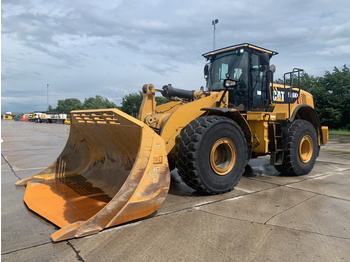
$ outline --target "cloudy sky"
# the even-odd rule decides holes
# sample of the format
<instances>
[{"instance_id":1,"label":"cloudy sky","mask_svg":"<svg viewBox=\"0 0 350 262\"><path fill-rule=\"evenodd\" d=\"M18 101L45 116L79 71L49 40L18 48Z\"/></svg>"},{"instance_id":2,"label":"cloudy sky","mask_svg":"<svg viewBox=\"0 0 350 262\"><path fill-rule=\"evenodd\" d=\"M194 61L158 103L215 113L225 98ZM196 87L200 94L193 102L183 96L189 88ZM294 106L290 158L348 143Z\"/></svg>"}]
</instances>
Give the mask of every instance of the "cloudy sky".
<instances>
[{"instance_id":1,"label":"cloudy sky","mask_svg":"<svg viewBox=\"0 0 350 262\"><path fill-rule=\"evenodd\" d=\"M144 83L152 83L158 88L169 83L178 88L197 90L204 84L203 69L205 61L201 54L213 50L213 19L219 19L216 29L216 48L247 42L279 52L271 61L277 66L276 77L282 77L284 73L295 67L304 68L307 73L316 76L322 76L326 70L331 72L334 66L340 68L345 64L350 67L350 0L306 0L301 1L265 0L217 0L213 1L197 0L180 1L168 0L57 0L53 1L41 0L2 0L1 83L1 111L20 111L47 110L47 85L49 85L49 104L56 108L58 100L69 98L79 98L83 103L84 99L99 94L120 105L123 96L129 93L138 92Z\"/></svg>"}]
</instances>

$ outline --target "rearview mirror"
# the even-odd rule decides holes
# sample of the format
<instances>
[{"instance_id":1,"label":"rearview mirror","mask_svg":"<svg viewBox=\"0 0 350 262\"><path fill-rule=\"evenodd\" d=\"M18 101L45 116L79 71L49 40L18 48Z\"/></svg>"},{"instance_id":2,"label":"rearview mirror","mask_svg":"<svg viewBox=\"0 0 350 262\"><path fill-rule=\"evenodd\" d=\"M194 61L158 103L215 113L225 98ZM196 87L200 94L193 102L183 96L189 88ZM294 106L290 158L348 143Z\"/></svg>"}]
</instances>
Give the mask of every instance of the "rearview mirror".
<instances>
[{"instance_id":1,"label":"rearview mirror","mask_svg":"<svg viewBox=\"0 0 350 262\"><path fill-rule=\"evenodd\" d=\"M207 63L204 67L204 78L207 79L209 74L209 66Z\"/></svg>"}]
</instances>

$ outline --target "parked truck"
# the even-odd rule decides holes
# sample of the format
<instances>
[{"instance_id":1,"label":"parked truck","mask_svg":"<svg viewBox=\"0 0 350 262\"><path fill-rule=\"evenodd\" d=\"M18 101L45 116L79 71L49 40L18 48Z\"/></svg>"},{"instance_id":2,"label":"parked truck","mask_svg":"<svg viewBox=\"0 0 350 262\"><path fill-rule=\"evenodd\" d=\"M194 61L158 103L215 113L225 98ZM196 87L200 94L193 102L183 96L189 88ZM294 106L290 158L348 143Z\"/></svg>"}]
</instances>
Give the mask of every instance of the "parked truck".
<instances>
[{"instance_id":1,"label":"parked truck","mask_svg":"<svg viewBox=\"0 0 350 262\"><path fill-rule=\"evenodd\" d=\"M34 112L30 121L38 123L59 123L64 124L66 119L67 119L67 114L65 113L61 113L43 112Z\"/></svg>"},{"instance_id":2,"label":"parked truck","mask_svg":"<svg viewBox=\"0 0 350 262\"><path fill-rule=\"evenodd\" d=\"M5 115L2 115L2 119L7 120L13 120L12 112L5 112Z\"/></svg>"}]
</instances>

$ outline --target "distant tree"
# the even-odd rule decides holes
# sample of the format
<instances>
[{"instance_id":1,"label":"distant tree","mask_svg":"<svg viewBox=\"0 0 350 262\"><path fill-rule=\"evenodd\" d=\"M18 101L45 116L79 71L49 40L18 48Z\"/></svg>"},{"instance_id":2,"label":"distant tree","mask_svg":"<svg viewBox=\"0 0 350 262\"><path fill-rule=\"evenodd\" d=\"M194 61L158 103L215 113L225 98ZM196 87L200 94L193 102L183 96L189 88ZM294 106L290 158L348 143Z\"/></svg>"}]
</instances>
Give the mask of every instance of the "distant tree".
<instances>
[{"instance_id":1,"label":"distant tree","mask_svg":"<svg viewBox=\"0 0 350 262\"><path fill-rule=\"evenodd\" d=\"M103 96L97 95L94 97L86 98L83 104L83 109L98 109L113 108L117 108L116 104L113 102L111 102L106 98L101 97Z\"/></svg>"},{"instance_id":2,"label":"distant tree","mask_svg":"<svg viewBox=\"0 0 350 262\"><path fill-rule=\"evenodd\" d=\"M320 117L325 119L328 125L332 128L344 128L350 130L350 70L345 64L341 70L334 66L333 72L326 71L322 79L320 80L318 92L313 92L314 98L321 105L319 105L321 113Z\"/></svg>"},{"instance_id":3,"label":"distant tree","mask_svg":"<svg viewBox=\"0 0 350 262\"><path fill-rule=\"evenodd\" d=\"M47 110L48 112L52 112L56 111L56 108L53 108L50 104Z\"/></svg>"},{"instance_id":4,"label":"distant tree","mask_svg":"<svg viewBox=\"0 0 350 262\"><path fill-rule=\"evenodd\" d=\"M139 109L141 105L143 97L142 94L141 90L140 92L136 93L132 93L124 96L122 99L122 105L120 109L124 112L132 116L136 117L139 112ZM166 98L158 96L155 97L156 103L158 105L160 105L168 102L170 101Z\"/></svg>"},{"instance_id":5,"label":"distant tree","mask_svg":"<svg viewBox=\"0 0 350 262\"><path fill-rule=\"evenodd\" d=\"M329 126L330 128L337 129L342 128L350 130L350 72L348 67L344 65L342 70L340 70L336 67L334 67L333 72L326 71L323 77L314 77L304 73L301 78L302 85L304 89L312 94L314 98L315 106L317 112L323 125Z\"/></svg>"},{"instance_id":6,"label":"distant tree","mask_svg":"<svg viewBox=\"0 0 350 262\"><path fill-rule=\"evenodd\" d=\"M136 117L137 113L138 114L142 101L142 93L140 92L136 93L133 93L126 95L122 98L122 105L120 109L124 112L132 116Z\"/></svg>"},{"instance_id":7,"label":"distant tree","mask_svg":"<svg viewBox=\"0 0 350 262\"><path fill-rule=\"evenodd\" d=\"M75 98L68 98L64 100L58 100L58 105L56 109L56 111L63 112L69 112L73 110L76 110L83 109L83 105L79 99Z\"/></svg>"}]
</instances>

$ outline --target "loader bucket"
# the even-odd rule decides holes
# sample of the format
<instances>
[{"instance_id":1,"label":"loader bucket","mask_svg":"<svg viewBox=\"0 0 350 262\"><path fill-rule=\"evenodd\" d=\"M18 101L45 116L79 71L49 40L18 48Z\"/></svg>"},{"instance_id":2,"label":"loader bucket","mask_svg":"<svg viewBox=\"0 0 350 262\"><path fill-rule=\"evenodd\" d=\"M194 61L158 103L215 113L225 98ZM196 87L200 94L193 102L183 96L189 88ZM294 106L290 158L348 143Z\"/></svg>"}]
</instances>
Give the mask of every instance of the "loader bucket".
<instances>
[{"instance_id":1,"label":"loader bucket","mask_svg":"<svg viewBox=\"0 0 350 262\"><path fill-rule=\"evenodd\" d=\"M61 229L51 235L53 241L59 241L67 239L80 237L97 233L103 229L147 216L155 212L165 199L169 188L170 180L170 174L164 140L146 125L138 120L116 109L106 109L102 110L71 111L71 125L70 134L66 145L59 157L47 168L34 176L18 181L15 185L27 185L24 200L28 208L50 221Z\"/></svg>"}]
</instances>

